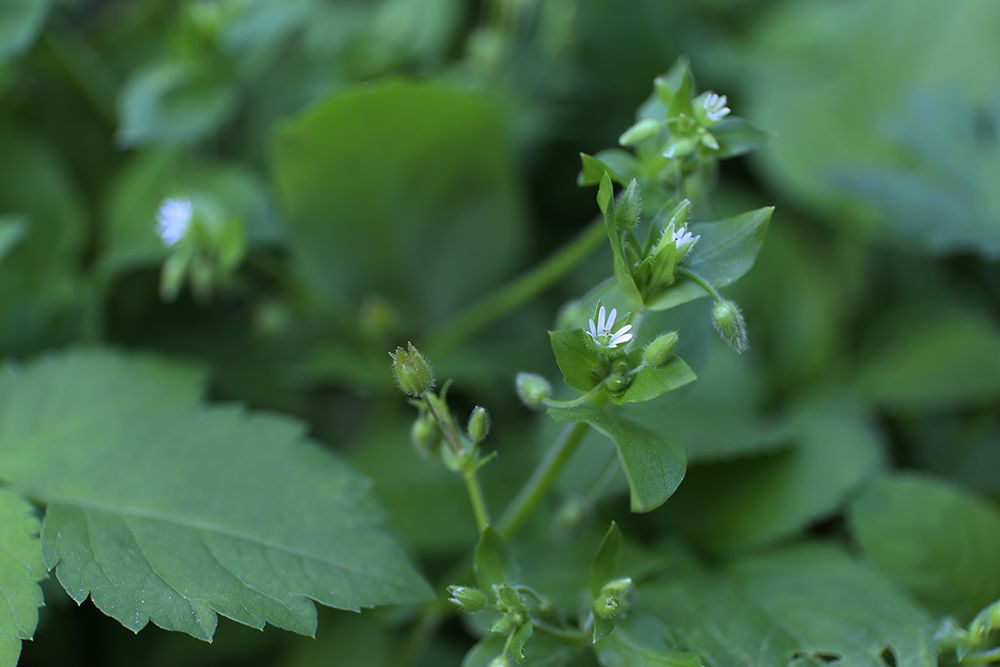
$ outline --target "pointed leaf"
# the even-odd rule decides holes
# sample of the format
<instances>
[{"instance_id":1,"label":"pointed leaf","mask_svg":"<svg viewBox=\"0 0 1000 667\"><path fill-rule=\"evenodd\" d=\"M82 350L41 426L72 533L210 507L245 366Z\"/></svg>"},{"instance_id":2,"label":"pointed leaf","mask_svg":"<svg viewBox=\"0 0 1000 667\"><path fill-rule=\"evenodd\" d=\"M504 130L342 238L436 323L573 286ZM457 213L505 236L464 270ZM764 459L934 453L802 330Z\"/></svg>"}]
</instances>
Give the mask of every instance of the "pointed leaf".
<instances>
[{"instance_id":1,"label":"pointed leaf","mask_svg":"<svg viewBox=\"0 0 1000 667\"><path fill-rule=\"evenodd\" d=\"M616 522L612 523L600 544L591 565L589 582L592 597L596 598L605 584L616 576L619 564L623 540L621 531Z\"/></svg>"},{"instance_id":2,"label":"pointed leaf","mask_svg":"<svg viewBox=\"0 0 1000 667\"><path fill-rule=\"evenodd\" d=\"M432 592L381 528L381 514L370 496L369 483L331 452L307 441L300 423L273 415L255 415L233 406L200 406L200 375L190 369L154 360L94 351L76 351L45 359L0 375L0 479L48 505L42 529L43 559L77 603L91 597L97 607L136 632L149 623L210 640L219 614L256 628L268 623L304 634L314 633L317 613L311 600L344 609L423 600Z\"/></svg>"},{"instance_id":3,"label":"pointed leaf","mask_svg":"<svg viewBox=\"0 0 1000 667\"><path fill-rule=\"evenodd\" d=\"M511 559L508 549L503 539L493 528L488 526L481 535L475 551L474 562L474 569L477 582L479 587L491 595L494 586L513 583L514 575Z\"/></svg>"},{"instance_id":4,"label":"pointed leaf","mask_svg":"<svg viewBox=\"0 0 1000 667\"><path fill-rule=\"evenodd\" d=\"M553 419L560 422L585 422L606 435L614 442L631 491L631 511L636 512L649 512L663 504L677 489L684 477L686 468L686 457L682 448L657 434L614 414L591 405L569 408L551 408L547 411Z\"/></svg>"},{"instance_id":5,"label":"pointed leaf","mask_svg":"<svg viewBox=\"0 0 1000 667\"><path fill-rule=\"evenodd\" d=\"M582 392L586 392L596 386L601 379L595 370L600 362L596 349L583 329L566 329L549 332L550 341L557 364L567 384Z\"/></svg>"},{"instance_id":6,"label":"pointed leaf","mask_svg":"<svg viewBox=\"0 0 1000 667\"><path fill-rule=\"evenodd\" d=\"M658 368L643 366L635 373L630 384L624 393L618 396L609 396L610 400L617 404L635 403L647 401L660 396L690 383L697 379L693 370L681 358L675 358L666 364Z\"/></svg>"},{"instance_id":7,"label":"pointed leaf","mask_svg":"<svg viewBox=\"0 0 1000 667\"><path fill-rule=\"evenodd\" d=\"M38 538L39 524L29 503L11 491L0 489L0 601L0 667L13 667L17 664L22 640L31 640L38 622L38 608L43 605L42 592L38 583L45 575Z\"/></svg>"}]
</instances>

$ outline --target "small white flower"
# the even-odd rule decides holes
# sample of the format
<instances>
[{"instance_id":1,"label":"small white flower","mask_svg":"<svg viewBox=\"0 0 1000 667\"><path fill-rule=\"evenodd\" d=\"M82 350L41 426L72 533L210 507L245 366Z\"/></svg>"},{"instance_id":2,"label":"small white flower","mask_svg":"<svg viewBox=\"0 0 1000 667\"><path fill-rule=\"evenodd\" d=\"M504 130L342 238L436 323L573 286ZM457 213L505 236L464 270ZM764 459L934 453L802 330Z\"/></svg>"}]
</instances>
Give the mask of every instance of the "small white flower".
<instances>
[{"instance_id":1,"label":"small white flower","mask_svg":"<svg viewBox=\"0 0 1000 667\"><path fill-rule=\"evenodd\" d=\"M703 102L703 106L706 117L710 120L714 122L720 121L725 117L730 114L730 109L726 106L728 98L724 95L721 96L713 92L709 92L706 96Z\"/></svg>"},{"instance_id":2,"label":"small white flower","mask_svg":"<svg viewBox=\"0 0 1000 667\"><path fill-rule=\"evenodd\" d=\"M690 250L700 238L700 235L695 236L688 230L687 226L683 226L672 232L671 238L675 245L678 252L683 254Z\"/></svg>"},{"instance_id":3,"label":"small white flower","mask_svg":"<svg viewBox=\"0 0 1000 667\"><path fill-rule=\"evenodd\" d=\"M167 198L161 204L156 214L157 224L156 232L166 246L172 246L182 239L188 231L193 215L193 205L189 199L181 198Z\"/></svg>"},{"instance_id":4,"label":"small white flower","mask_svg":"<svg viewBox=\"0 0 1000 667\"><path fill-rule=\"evenodd\" d=\"M587 333L596 344L607 349L614 349L620 345L632 340L633 336L631 332L632 324L625 325L612 334L611 330L617 317L617 309L613 309L608 313L603 305L599 309L596 325L594 319L589 319L589 329Z\"/></svg>"}]
</instances>

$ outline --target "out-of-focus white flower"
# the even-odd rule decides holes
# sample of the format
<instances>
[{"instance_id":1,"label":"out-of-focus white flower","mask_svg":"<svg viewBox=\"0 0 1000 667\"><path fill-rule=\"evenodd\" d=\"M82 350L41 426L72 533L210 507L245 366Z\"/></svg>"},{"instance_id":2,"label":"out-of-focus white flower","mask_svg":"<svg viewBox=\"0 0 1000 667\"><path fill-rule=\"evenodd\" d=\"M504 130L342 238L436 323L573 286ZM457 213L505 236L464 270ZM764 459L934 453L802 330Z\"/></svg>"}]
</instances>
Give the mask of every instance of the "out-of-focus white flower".
<instances>
[{"instance_id":1,"label":"out-of-focus white flower","mask_svg":"<svg viewBox=\"0 0 1000 667\"><path fill-rule=\"evenodd\" d=\"M193 203L187 198L167 198L161 204L156 214L157 224L156 232L166 246L172 246L182 239L188 231L193 217Z\"/></svg>"},{"instance_id":2,"label":"out-of-focus white flower","mask_svg":"<svg viewBox=\"0 0 1000 667\"><path fill-rule=\"evenodd\" d=\"M622 327L615 332L611 332L617 316L617 309L613 309L607 314L605 307L601 306L598 312L597 323L592 319L588 320L589 329L587 333L596 344L607 349L614 349L620 345L632 340L633 336L631 332L632 325L628 324Z\"/></svg>"},{"instance_id":3,"label":"out-of-focus white flower","mask_svg":"<svg viewBox=\"0 0 1000 667\"><path fill-rule=\"evenodd\" d=\"M713 92L708 92L703 101L703 106L706 117L710 120L714 122L720 121L729 114L731 110L726 106L728 98L724 95L721 96Z\"/></svg>"}]
</instances>

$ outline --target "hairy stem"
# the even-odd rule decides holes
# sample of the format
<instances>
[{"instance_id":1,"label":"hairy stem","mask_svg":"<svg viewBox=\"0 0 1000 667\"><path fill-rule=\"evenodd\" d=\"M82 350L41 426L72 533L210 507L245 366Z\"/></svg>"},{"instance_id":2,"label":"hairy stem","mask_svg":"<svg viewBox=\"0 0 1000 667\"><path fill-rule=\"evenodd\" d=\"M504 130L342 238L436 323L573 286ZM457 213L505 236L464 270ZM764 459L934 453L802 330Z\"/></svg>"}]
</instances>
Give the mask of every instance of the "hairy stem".
<instances>
[{"instance_id":1,"label":"hairy stem","mask_svg":"<svg viewBox=\"0 0 1000 667\"><path fill-rule=\"evenodd\" d=\"M717 301L723 301L724 299L714 286L713 286L703 277L699 274L689 269L683 268L677 268L675 274L686 277L692 280L702 287L705 291Z\"/></svg>"},{"instance_id":2,"label":"hairy stem","mask_svg":"<svg viewBox=\"0 0 1000 667\"><path fill-rule=\"evenodd\" d=\"M433 337L432 344L434 349L447 349L460 343L492 322L530 300L565 275L591 254L605 238L602 219L596 219L575 238L534 268L479 302L444 325Z\"/></svg>"}]
</instances>

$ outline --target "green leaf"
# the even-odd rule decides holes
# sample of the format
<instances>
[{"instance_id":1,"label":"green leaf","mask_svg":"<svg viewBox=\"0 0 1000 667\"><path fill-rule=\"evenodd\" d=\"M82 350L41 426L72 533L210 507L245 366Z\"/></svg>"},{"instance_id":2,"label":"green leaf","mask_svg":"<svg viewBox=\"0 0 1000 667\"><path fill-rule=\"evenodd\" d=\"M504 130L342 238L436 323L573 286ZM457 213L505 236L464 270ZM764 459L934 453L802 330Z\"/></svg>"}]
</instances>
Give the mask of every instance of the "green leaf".
<instances>
[{"instance_id":1,"label":"green leaf","mask_svg":"<svg viewBox=\"0 0 1000 667\"><path fill-rule=\"evenodd\" d=\"M671 441L615 414L592 405L584 405L571 408L550 408L548 412L553 419L559 422L585 422L606 435L614 442L631 491L631 511L636 512L649 512L663 504L677 489L684 477L686 468L686 457L683 449Z\"/></svg>"},{"instance_id":2,"label":"green leaf","mask_svg":"<svg viewBox=\"0 0 1000 667\"><path fill-rule=\"evenodd\" d=\"M494 587L503 584L511 584L514 580L513 566L510 554L503 539L493 528L488 526L482 533L476 547L473 565L477 582L481 589L490 594Z\"/></svg>"},{"instance_id":3,"label":"green leaf","mask_svg":"<svg viewBox=\"0 0 1000 667\"><path fill-rule=\"evenodd\" d=\"M592 156L580 152L581 164L581 170L577 180L578 186L592 186L600 183L606 173L613 182L623 186L632 180L638 177L638 170L633 155L619 149L607 149Z\"/></svg>"},{"instance_id":4,"label":"green leaf","mask_svg":"<svg viewBox=\"0 0 1000 667\"><path fill-rule=\"evenodd\" d=\"M763 146L772 135L743 118L733 117L727 117L712 127L711 133L719 144L719 149L715 155L720 158L729 158L739 156L755 150Z\"/></svg>"},{"instance_id":5,"label":"green leaf","mask_svg":"<svg viewBox=\"0 0 1000 667\"><path fill-rule=\"evenodd\" d=\"M671 532L678 532L702 548L715 552L735 551L763 545L791 535L812 522L834 514L849 493L883 466L883 443L870 415L848 399L830 396L811 399L796 407L781 426L794 447L758 457L692 468L684 485L668 506L658 515Z\"/></svg>"},{"instance_id":6,"label":"green leaf","mask_svg":"<svg viewBox=\"0 0 1000 667\"><path fill-rule=\"evenodd\" d=\"M24 216L12 215L2 215L0 218L0 263L11 251L28 233L28 224L27 220Z\"/></svg>"},{"instance_id":7,"label":"green leaf","mask_svg":"<svg viewBox=\"0 0 1000 667\"><path fill-rule=\"evenodd\" d=\"M579 649L542 634L537 633L525 650L525 660L516 663L517 667L579 667ZM469 651L462 662L460 667L492 667L494 659L503 653L505 641L504 637L496 635L491 635L482 640Z\"/></svg>"},{"instance_id":8,"label":"green leaf","mask_svg":"<svg viewBox=\"0 0 1000 667\"><path fill-rule=\"evenodd\" d=\"M931 639L933 620L890 582L874 571L852 560L837 548L808 544L746 559L717 570L691 571L670 580L644 586L641 602L646 610L654 612L693 651L700 654L708 667L769 667L792 664L795 659L857 667L885 667L884 655L891 655L892 664L910 667L936 667L937 662Z\"/></svg>"},{"instance_id":9,"label":"green leaf","mask_svg":"<svg viewBox=\"0 0 1000 667\"><path fill-rule=\"evenodd\" d=\"M596 653L601 667L704 667L700 657L693 653L679 651L670 647L666 640L667 628L664 624L648 614L637 613L631 615L617 626L616 630L596 645Z\"/></svg>"},{"instance_id":10,"label":"green leaf","mask_svg":"<svg viewBox=\"0 0 1000 667\"><path fill-rule=\"evenodd\" d=\"M237 108L237 92L234 84L210 71L206 66L201 69L196 63L187 61L166 61L148 65L134 72L124 84L119 102L119 113L122 121L117 140L124 146L196 142L217 130Z\"/></svg>"},{"instance_id":11,"label":"green leaf","mask_svg":"<svg viewBox=\"0 0 1000 667\"><path fill-rule=\"evenodd\" d=\"M600 363L598 352L583 329L563 329L549 332L550 341L557 364L567 384L583 393L590 390L600 382L601 378L596 372Z\"/></svg>"},{"instance_id":12,"label":"green leaf","mask_svg":"<svg viewBox=\"0 0 1000 667\"><path fill-rule=\"evenodd\" d=\"M149 623L210 640L219 614L258 629L267 623L304 634L314 634L317 613L311 600L345 609L425 600L431 591L380 527L381 513L371 499L368 483L332 453L307 441L300 423L274 415L250 414L236 406L206 407L200 405L201 375L187 367L99 351L76 351L44 359L0 376L0 479L47 506L42 532L43 561L78 604L90 596L96 606L135 632Z\"/></svg>"},{"instance_id":13,"label":"green leaf","mask_svg":"<svg viewBox=\"0 0 1000 667\"><path fill-rule=\"evenodd\" d=\"M618 570L623 540L621 530L613 521L601 542L591 564L589 582L592 597L596 598L600 592L603 585L615 577Z\"/></svg>"},{"instance_id":14,"label":"green leaf","mask_svg":"<svg viewBox=\"0 0 1000 667\"><path fill-rule=\"evenodd\" d=\"M936 317L918 322L908 319L899 330L882 336L878 348L871 352L857 379L860 391L878 404L888 409L904 412L937 412L953 409L971 402L993 404L1000 395L1000 328L987 319L977 315L964 313L943 313Z\"/></svg>"},{"instance_id":15,"label":"green leaf","mask_svg":"<svg viewBox=\"0 0 1000 667\"><path fill-rule=\"evenodd\" d=\"M690 254L684 266L700 275L718 290L735 282L751 269L764 240L774 209L767 207L722 220L691 225L692 233L700 235L701 239ZM708 295L704 289L694 281L681 277L674 285L647 305L651 310L665 310Z\"/></svg>"},{"instance_id":16,"label":"green leaf","mask_svg":"<svg viewBox=\"0 0 1000 667\"><path fill-rule=\"evenodd\" d=\"M676 357L668 363L658 368L640 366L638 371L633 375L631 382L625 392L618 396L609 395L610 400L616 404L638 403L651 400L671 391L695 381L697 377L692 369L680 357Z\"/></svg>"},{"instance_id":17,"label":"green leaf","mask_svg":"<svg viewBox=\"0 0 1000 667\"><path fill-rule=\"evenodd\" d=\"M287 211L291 249L307 280L324 294L358 303L372 292L384 297L411 329L431 326L478 296L507 273L518 256L524 232L525 214L509 142L497 103L483 96L440 83L389 82L344 89L280 127L273 142L273 169Z\"/></svg>"},{"instance_id":18,"label":"green leaf","mask_svg":"<svg viewBox=\"0 0 1000 667\"><path fill-rule=\"evenodd\" d=\"M604 219L605 229L612 251L614 275L618 287L627 300L634 304L642 303L641 295L632 276L630 266L625 254L621 221L627 218L633 206L638 216L637 188L634 181L630 182L629 188L623 196L624 202L614 200L610 177L606 173L601 181L597 197L598 203ZM618 210L624 205L625 212Z\"/></svg>"},{"instance_id":19,"label":"green leaf","mask_svg":"<svg viewBox=\"0 0 1000 667\"><path fill-rule=\"evenodd\" d=\"M935 614L940 616L951 615L966 623L981 608L1000 596L1000 511L992 504L958 487L936 478L900 474L880 479L850 506L850 522L855 537L869 561L907 588Z\"/></svg>"},{"instance_id":20,"label":"green leaf","mask_svg":"<svg viewBox=\"0 0 1000 667\"><path fill-rule=\"evenodd\" d=\"M37 582L44 578L45 574L38 537L39 523L30 504L16 494L0 488L0 597L5 601L0 607L0 667L13 667L17 664L22 640L31 640L38 622L38 608L43 605L42 591Z\"/></svg>"},{"instance_id":21,"label":"green leaf","mask_svg":"<svg viewBox=\"0 0 1000 667\"><path fill-rule=\"evenodd\" d=\"M5 0L0 12L0 60L6 59L26 51L42 28L52 0Z\"/></svg>"}]
</instances>

